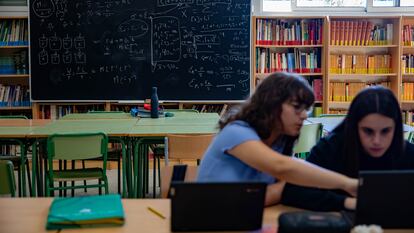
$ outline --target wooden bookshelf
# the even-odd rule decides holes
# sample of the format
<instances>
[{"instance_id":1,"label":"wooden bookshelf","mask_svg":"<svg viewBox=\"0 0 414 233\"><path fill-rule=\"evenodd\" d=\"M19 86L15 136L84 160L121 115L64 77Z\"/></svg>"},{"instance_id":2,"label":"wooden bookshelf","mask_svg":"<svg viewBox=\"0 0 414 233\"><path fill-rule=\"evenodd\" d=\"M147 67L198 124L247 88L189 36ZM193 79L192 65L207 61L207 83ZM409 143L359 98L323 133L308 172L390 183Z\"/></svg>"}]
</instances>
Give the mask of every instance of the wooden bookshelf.
<instances>
[{"instance_id":1,"label":"wooden bookshelf","mask_svg":"<svg viewBox=\"0 0 414 233\"><path fill-rule=\"evenodd\" d=\"M314 88L317 97L316 108L322 108L325 103L324 99L325 61L325 49L326 17L270 17L254 16L252 19L253 24L252 31L252 70L251 87L254 89L261 80L271 73L277 71L283 71L292 73L296 73L307 79Z\"/></svg>"},{"instance_id":2,"label":"wooden bookshelf","mask_svg":"<svg viewBox=\"0 0 414 233\"><path fill-rule=\"evenodd\" d=\"M23 114L29 117L32 117L32 109L30 101L29 79L30 79L29 71L28 44L28 18L25 16L0 16L0 23L2 29L0 33L0 57L2 66L0 70L0 114Z\"/></svg>"},{"instance_id":3,"label":"wooden bookshelf","mask_svg":"<svg viewBox=\"0 0 414 233\"><path fill-rule=\"evenodd\" d=\"M367 17L361 16L350 17L344 16L332 16L327 19L329 27L329 32L327 36L327 41L326 58L327 62L326 69L326 84L325 93L327 93L325 113L333 113L339 110L345 111L349 108L349 104L353 97L362 89L370 85L385 85L391 89L398 98L400 95L401 73L400 68L400 46L401 16L371 16Z\"/></svg>"}]
</instances>

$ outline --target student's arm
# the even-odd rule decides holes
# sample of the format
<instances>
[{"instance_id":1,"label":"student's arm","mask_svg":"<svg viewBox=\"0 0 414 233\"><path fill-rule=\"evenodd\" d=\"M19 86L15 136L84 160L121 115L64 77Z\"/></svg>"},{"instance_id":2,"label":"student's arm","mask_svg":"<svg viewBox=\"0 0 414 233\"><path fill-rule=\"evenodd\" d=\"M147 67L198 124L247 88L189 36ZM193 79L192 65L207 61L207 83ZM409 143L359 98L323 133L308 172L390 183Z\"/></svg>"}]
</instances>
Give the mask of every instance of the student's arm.
<instances>
[{"instance_id":1,"label":"student's arm","mask_svg":"<svg viewBox=\"0 0 414 233\"><path fill-rule=\"evenodd\" d=\"M286 184L282 194L281 202L283 204L300 208L318 211L337 211L345 209L355 209L355 199L347 198L346 195L337 193L333 191L299 186L291 184ZM330 170L339 171L339 172L343 171L338 153L338 143L339 138L323 138L318 143L311 151L308 161L312 163Z\"/></svg>"},{"instance_id":2,"label":"student's arm","mask_svg":"<svg viewBox=\"0 0 414 233\"><path fill-rule=\"evenodd\" d=\"M280 203L281 199L282 192L285 185L285 182L279 181L279 182L272 184L270 184L267 186L265 199L265 206L268 206Z\"/></svg>"},{"instance_id":3,"label":"student's arm","mask_svg":"<svg viewBox=\"0 0 414 233\"><path fill-rule=\"evenodd\" d=\"M356 195L357 185L357 180L349 178L345 176L328 170L298 159L287 157L276 152L260 141L246 141L227 151L229 153L255 169L268 173L281 180L299 185L310 187L316 187L330 189L342 189L353 195Z\"/></svg>"}]
</instances>

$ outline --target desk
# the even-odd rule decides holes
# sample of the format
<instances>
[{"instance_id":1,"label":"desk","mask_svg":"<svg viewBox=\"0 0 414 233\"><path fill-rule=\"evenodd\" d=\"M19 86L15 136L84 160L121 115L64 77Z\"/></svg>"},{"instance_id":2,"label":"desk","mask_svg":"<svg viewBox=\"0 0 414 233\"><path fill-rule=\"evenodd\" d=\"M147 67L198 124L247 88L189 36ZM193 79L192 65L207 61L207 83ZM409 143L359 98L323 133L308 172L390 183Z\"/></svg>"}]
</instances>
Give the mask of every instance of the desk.
<instances>
[{"instance_id":1,"label":"desk","mask_svg":"<svg viewBox=\"0 0 414 233\"><path fill-rule=\"evenodd\" d=\"M68 114L62 117L61 119L63 120L67 120L86 119L124 119L133 118L130 113L125 113L119 112L113 113L110 112L106 113L74 113Z\"/></svg>"},{"instance_id":2,"label":"desk","mask_svg":"<svg viewBox=\"0 0 414 233\"><path fill-rule=\"evenodd\" d=\"M124 227L98 228L76 229L70 229L59 231L65 233L130 233L150 233L154 232L159 233L170 233L170 203L169 199L122 199L126 219ZM58 232L56 231L46 231L45 227L49 207L53 198L0 198L0 233L43 232ZM276 229L278 216L282 213L297 210L297 209L281 205L276 205L265 209L263 219L263 227L266 229ZM149 205L164 215L166 219L162 219L146 209ZM386 230L385 233L406 233L413 232L412 228L411 230Z\"/></svg>"},{"instance_id":3,"label":"desk","mask_svg":"<svg viewBox=\"0 0 414 233\"><path fill-rule=\"evenodd\" d=\"M33 130L39 127L49 124L52 120L39 120L17 119L0 119L0 141L4 144L14 145L17 144L20 146L21 154L20 166L18 174L19 194L21 196L26 196L26 180L25 176L24 167L27 158L26 153L27 144L31 143L28 138Z\"/></svg>"},{"instance_id":4,"label":"desk","mask_svg":"<svg viewBox=\"0 0 414 233\"><path fill-rule=\"evenodd\" d=\"M129 132L132 126L135 125L138 120L137 118L131 118L129 119L94 119L62 120L58 120L42 127L36 128L31 132L30 136L39 139L44 139L53 134L58 133L73 133L96 132L102 132L108 135L112 141L117 141L122 144L122 155L123 189L122 193L123 197L126 197L126 186L128 190L132 190L131 185L127 185L127 181L126 178L128 169L126 164L128 159L126 151L126 144L124 139L129 136ZM33 164L36 164L36 150L34 145L33 150ZM35 188L35 179L33 175L32 183ZM32 167L33 174L35 174L36 166ZM100 114L90 114L93 115L102 115ZM88 113L83 115L89 115Z\"/></svg>"},{"instance_id":5,"label":"desk","mask_svg":"<svg viewBox=\"0 0 414 233\"><path fill-rule=\"evenodd\" d=\"M344 117L311 117L306 119L308 120L306 121L313 123L322 123L323 127L324 130L329 133L330 132L331 132L343 121ZM404 124L403 125L403 131L405 132L409 132L414 131L414 127Z\"/></svg>"},{"instance_id":6,"label":"desk","mask_svg":"<svg viewBox=\"0 0 414 233\"><path fill-rule=\"evenodd\" d=\"M133 167L134 175L134 192L133 197L142 197L144 174L145 168L148 164L147 149L144 149L144 140L150 141L151 144L159 144L164 143L164 137L170 134L184 134L188 135L207 134L214 134L218 132L217 126L219 119L219 115L215 113L178 112L174 112L174 117L169 117L153 119L149 118L141 118L131 129L129 135L132 137L136 138L134 145L134 163Z\"/></svg>"}]
</instances>

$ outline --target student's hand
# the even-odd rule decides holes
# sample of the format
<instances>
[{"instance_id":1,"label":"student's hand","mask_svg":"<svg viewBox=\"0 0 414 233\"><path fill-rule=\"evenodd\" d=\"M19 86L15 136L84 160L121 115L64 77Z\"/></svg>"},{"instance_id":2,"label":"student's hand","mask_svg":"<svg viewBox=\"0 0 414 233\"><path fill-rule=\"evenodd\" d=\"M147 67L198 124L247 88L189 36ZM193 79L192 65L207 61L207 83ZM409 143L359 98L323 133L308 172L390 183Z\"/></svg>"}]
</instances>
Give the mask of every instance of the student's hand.
<instances>
[{"instance_id":1,"label":"student's hand","mask_svg":"<svg viewBox=\"0 0 414 233\"><path fill-rule=\"evenodd\" d=\"M277 204L280 202L283 189L285 185L285 182L281 181L277 181L279 182L273 184L269 184L267 187L265 201L265 206L268 206Z\"/></svg>"},{"instance_id":2,"label":"student's hand","mask_svg":"<svg viewBox=\"0 0 414 233\"><path fill-rule=\"evenodd\" d=\"M358 180L356 179L351 178L347 178L345 182L345 184L343 190L347 192L351 195L355 197L357 196Z\"/></svg>"},{"instance_id":3,"label":"student's hand","mask_svg":"<svg viewBox=\"0 0 414 233\"><path fill-rule=\"evenodd\" d=\"M344 207L349 210L355 210L356 208L356 198L347 197L344 202Z\"/></svg>"}]
</instances>

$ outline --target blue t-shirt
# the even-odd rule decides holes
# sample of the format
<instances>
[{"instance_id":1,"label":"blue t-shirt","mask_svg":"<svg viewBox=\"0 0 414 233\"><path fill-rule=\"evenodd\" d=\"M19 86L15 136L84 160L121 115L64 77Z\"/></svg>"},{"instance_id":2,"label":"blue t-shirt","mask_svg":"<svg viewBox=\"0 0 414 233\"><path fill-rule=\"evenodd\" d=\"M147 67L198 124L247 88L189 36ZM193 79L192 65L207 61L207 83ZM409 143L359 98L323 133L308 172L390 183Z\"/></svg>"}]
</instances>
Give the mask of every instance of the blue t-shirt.
<instances>
[{"instance_id":1,"label":"blue t-shirt","mask_svg":"<svg viewBox=\"0 0 414 233\"><path fill-rule=\"evenodd\" d=\"M205 153L198 170L198 181L229 182L234 182L241 181L239 182L254 181L265 182L269 184L273 183L277 180L273 176L255 169L246 164L242 161L227 152L227 151L232 149L236 146L248 141L262 141L257 133L247 122L241 121L234 121L225 126L216 136ZM277 143L277 145L272 146L272 149L279 152L283 151L284 143ZM253 154L250 156L259 156L261 155Z\"/></svg>"}]
</instances>

